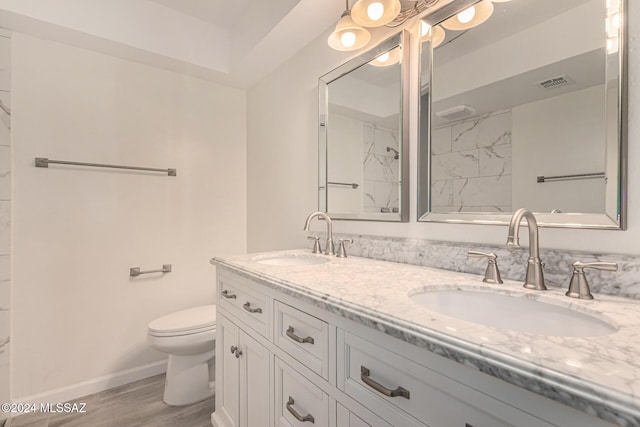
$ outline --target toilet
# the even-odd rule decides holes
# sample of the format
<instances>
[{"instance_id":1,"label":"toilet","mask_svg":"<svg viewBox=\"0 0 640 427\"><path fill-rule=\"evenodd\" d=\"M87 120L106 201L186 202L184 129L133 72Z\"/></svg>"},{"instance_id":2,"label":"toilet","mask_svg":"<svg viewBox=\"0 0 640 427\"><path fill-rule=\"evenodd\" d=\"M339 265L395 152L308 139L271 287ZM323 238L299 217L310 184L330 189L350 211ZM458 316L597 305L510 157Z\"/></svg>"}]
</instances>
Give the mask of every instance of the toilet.
<instances>
[{"instance_id":1,"label":"toilet","mask_svg":"<svg viewBox=\"0 0 640 427\"><path fill-rule=\"evenodd\" d=\"M186 405L206 399L214 395L214 362L216 327L216 305L206 305L175 312L151 321L148 326L147 337L148 344L155 349L169 354L163 399L166 404L174 406Z\"/></svg>"}]
</instances>

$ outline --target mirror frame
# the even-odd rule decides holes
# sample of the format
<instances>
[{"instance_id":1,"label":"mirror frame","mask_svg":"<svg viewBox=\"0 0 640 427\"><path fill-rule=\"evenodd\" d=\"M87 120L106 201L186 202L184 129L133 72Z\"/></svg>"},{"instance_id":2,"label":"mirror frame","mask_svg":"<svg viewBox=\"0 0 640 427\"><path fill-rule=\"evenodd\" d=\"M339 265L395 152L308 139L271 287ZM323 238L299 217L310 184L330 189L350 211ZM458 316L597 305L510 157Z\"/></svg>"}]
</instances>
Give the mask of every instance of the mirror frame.
<instances>
[{"instance_id":1,"label":"mirror frame","mask_svg":"<svg viewBox=\"0 0 640 427\"><path fill-rule=\"evenodd\" d=\"M343 220L396 222L408 222L410 215L410 206L409 202L410 194L409 155L409 102L410 98L409 85L409 67L410 36L407 30L402 31L390 37L371 49L359 55L319 78L318 82L319 94L319 129L318 202L319 210L327 213L332 219ZM398 46L401 48L400 61L400 113L401 117L399 146L400 152L400 162L399 166L400 174L399 210L398 214L390 213L351 213L331 212L327 210L327 181L328 159L327 151L328 145L328 132L329 84L366 64L380 55ZM397 215L397 219L391 219L390 215Z\"/></svg>"},{"instance_id":2,"label":"mirror frame","mask_svg":"<svg viewBox=\"0 0 640 427\"><path fill-rule=\"evenodd\" d=\"M617 61L618 75L618 115L617 128L619 157L618 162L618 189L617 218L612 218L606 213L538 213L534 212L539 226L544 227L589 229L626 230L627 224L627 184L628 162L628 39L628 0L620 0L620 9L621 17L619 31L619 48ZM417 217L419 222L429 222L459 224L494 225L508 225L513 213L477 212L451 212L441 213L431 212L431 112L429 110L425 127L420 119L418 125L418 160ZM426 14L420 18L433 26L478 2L478 0L458 0L430 14ZM427 49L429 73L427 85L431 88L433 72L433 51L429 42L419 43L418 79L421 80L422 74L423 44L429 43ZM426 127L428 163L425 171L420 162L424 149L420 142ZM420 200L425 198L420 189L420 182L427 182L426 196L427 212L421 211ZM423 82L419 81L418 107L420 110ZM431 110L431 96L427 102ZM418 117L423 118L420 111Z\"/></svg>"}]
</instances>

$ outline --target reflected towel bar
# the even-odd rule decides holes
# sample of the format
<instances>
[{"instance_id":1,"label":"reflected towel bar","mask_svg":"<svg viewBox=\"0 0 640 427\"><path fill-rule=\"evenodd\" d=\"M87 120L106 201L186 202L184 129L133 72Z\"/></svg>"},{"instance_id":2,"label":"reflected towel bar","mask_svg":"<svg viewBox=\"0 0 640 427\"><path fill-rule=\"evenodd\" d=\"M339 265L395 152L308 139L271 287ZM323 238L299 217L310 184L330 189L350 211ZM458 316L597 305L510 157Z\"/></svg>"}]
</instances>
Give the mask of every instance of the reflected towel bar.
<instances>
[{"instance_id":1,"label":"reflected towel bar","mask_svg":"<svg viewBox=\"0 0 640 427\"><path fill-rule=\"evenodd\" d=\"M142 271L141 272L140 267L136 267L130 268L130 277L134 277L138 276L142 274L157 273L168 273L172 271L172 265L170 264L164 264L161 269Z\"/></svg>"},{"instance_id":2,"label":"reflected towel bar","mask_svg":"<svg viewBox=\"0 0 640 427\"><path fill-rule=\"evenodd\" d=\"M112 168L119 169L138 170L145 171L160 172L167 173L168 176L176 176L177 174L176 169L168 169L152 168L105 164L93 163L52 160L45 158L35 157L35 166L37 167L48 168L48 164L58 164L71 165L84 166L95 167Z\"/></svg>"},{"instance_id":3,"label":"reflected towel bar","mask_svg":"<svg viewBox=\"0 0 640 427\"><path fill-rule=\"evenodd\" d=\"M601 172L599 173L590 173L569 175L551 176L537 176L537 183L543 183L548 181L559 180L585 179L596 178L605 178L605 172Z\"/></svg>"},{"instance_id":4,"label":"reflected towel bar","mask_svg":"<svg viewBox=\"0 0 640 427\"><path fill-rule=\"evenodd\" d=\"M357 189L359 186L359 184L355 183L348 183L332 182L328 182L328 184L333 185L345 186L349 186L353 188L353 189Z\"/></svg>"}]
</instances>

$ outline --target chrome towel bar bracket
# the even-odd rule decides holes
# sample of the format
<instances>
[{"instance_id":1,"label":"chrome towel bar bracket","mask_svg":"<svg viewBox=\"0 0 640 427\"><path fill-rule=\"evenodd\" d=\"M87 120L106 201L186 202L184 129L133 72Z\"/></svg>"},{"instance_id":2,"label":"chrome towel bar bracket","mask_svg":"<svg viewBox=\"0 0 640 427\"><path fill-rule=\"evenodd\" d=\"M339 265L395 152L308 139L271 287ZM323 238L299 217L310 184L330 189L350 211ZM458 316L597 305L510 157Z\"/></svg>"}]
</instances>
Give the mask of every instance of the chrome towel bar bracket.
<instances>
[{"instance_id":1,"label":"chrome towel bar bracket","mask_svg":"<svg viewBox=\"0 0 640 427\"><path fill-rule=\"evenodd\" d=\"M170 264L164 264L161 269L149 270L145 271L141 271L140 267L136 267L130 268L130 275L131 277L135 277L143 274L156 273L168 273L172 271L172 265Z\"/></svg>"}]
</instances>

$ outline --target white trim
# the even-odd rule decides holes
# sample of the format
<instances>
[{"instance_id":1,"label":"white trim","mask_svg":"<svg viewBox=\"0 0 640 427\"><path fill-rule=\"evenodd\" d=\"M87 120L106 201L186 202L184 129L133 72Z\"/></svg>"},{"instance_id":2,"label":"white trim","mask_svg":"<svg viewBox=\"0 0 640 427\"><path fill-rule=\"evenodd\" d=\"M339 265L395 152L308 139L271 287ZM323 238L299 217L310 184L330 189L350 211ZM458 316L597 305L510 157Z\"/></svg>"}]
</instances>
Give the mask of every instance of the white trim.
<instances>
[{"instance_id":1,"label":"white trim","mask_svg":"<svg viewBox=\"0 0 640 427\"><path fill-rule=\"evenodd\" d=\"M55 389L46 392L11 400L14 403L61 403L106 390L166 372L167 359L161 361L155 362L135 368L130 369L110 374L85 381L68 386Z\"/></svg>"}]
</instances>

